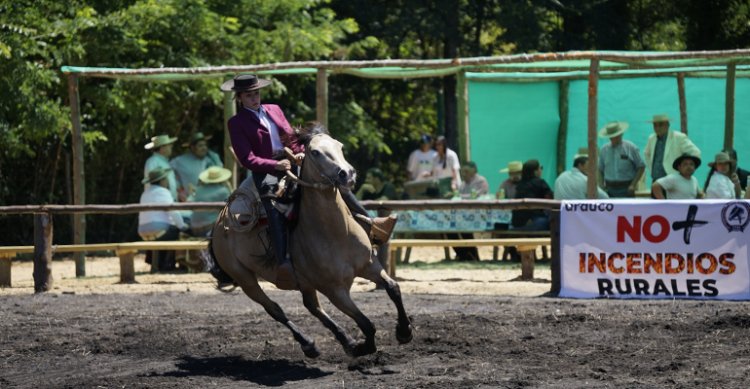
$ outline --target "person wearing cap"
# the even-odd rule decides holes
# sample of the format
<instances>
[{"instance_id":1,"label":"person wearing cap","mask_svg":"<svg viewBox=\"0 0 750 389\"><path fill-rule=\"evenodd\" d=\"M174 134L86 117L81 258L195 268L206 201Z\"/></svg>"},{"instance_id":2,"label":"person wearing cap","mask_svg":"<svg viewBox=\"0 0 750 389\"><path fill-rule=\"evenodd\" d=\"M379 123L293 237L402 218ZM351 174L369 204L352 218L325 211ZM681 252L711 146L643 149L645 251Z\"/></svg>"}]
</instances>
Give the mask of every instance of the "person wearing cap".
<instances>
[{"instance_id":1,"label":"person wearing cap","mask_svg":"<svg viewBox=\"0 0 750 389\"><path fill-rule=\"evenodd\" d=\"M500 184L496 193L496 199L502 199L506 198L511 199L515 198L516 186L521 179L523 162L519 161L510 161L507 166L499 171L501 173L506 173L510 176Z\"/></svg>"},{"instance_id":2,"label":"person wearing cap","mask_svg":"<svg viewBox=\"0 0 750 389\"><path fill-rule=\"evenodd\" d=\"M420 138L419 148L411 152L408 159L407 166L407 170L410 180L418 180L427 178L432 174L434 160L437 153L432 146L432 138L428 134L423 134Z\"/></svg>"},{"instance_id":3,"label":"person wearing cap","mask_svg":"<svg viewBox=\"0 0 750 389\"><path fill-rule=\"evenodd\" d=\"M562 200L587 199L588 183L587 173L589 164L588 151L586 148L581 148L574 156L573 167L559 175L555 181L554 186L554 199ZM606 192L597 186L597 199L605 199L609 198Z\"/></svg>"},{"instance_id":4,"label":"person wearing cap","mask_svg":"<svg viewBox=\"0 0 750 389\"><path fill-rule=\"evenodd\" d=\"M741 187L739 178L735 171L736 166L732 160L726 152L720 152L716 154L714 161L708 164L712 169L708 176L705 188L705 197L711 199L736 199L740 198L741 192Z\"/></svg>"},{"instance_id":5,"label":"person wearing cap","mask_svg":"<svg viewBox=\"0 0 750 389\"><path fill-rule=\"evenodd\" d=\"M173 151L173 145L177 138L166 135L158 135L151 138L151 141L143 147L147 150L151 150L152 154L146 161L144 167L144 176L147 177L149 172L157 168L169 169L168 178L168 189L174 201L178 201L178 187L175 173L171 168L169 161L169 159Z\"/></svg>"},{"instance_id":6,"label":"person wearing cap","mask_svg":"<svg viewBox=\"0 0 750 389\"><path fill-rule=\"evenodd\" d=\"M623 135L630 125L626 122L610 122L599 130L599 137L609 139L610 142L602 146L599 152L598 169L598 180L610 197L617 198L635 197L635 190L645 170L645 165L640 156L640 152L637 146L631 142L623 139Z\"/></svg>"},{"instance_id":7,"label":"person wearing cap","mask_svg":"<svg viewBox=\"0 0 750 389\"><path fill-rule=\"evenodd\" d=\"M672 162L680 156L686 154L700 158L701 153L698 147L690 140L686 134L676 131L670 130L670 126L669 117L665 114L658 114L653 116L652 120L654 131L649 137L644 153L645 164L651 175L652 182L671 173L677 172L672 166Z\"/></svg>"},{"instance_id":8,"label":"person wearing cap","mask_svg":"<svg viewBox=\"0 0 750 389\"><path fill-rule=\"evenodd\" d=\"M232 175L231 170L218 166L210 166L198 175L199 183L195 190L194 194L188 198L188 201L203 202L225 202L231 194L232 189L228 182ZM219 210L201 210L193 212L190 224L191 232L193 236L205 236L211 229L219 214Z\"/></svg>"},{"instance_id":9,"label":"person wearing cap","mask_svg":"<svg viewBox=\"0 0 750 389\"><path fill-rule=\"evenodd\" d=\"M224 166L218 154L209 149L207 141L211 139L211 135L206 136L201 132L196 132L191 136L190 140L181 146L190 148L184 153L174 158L170 161L170 165L175 172L177 181L178 191L178 196L184 199L193 194L199 182L199 175L211 166Z\"/></svg>"},{"instance_id":10,"label":"person wearing cap","mask_svg":"<svg viewBox=\"0 0 750 389\"><path fill-rule=\"evenodd\" d=\"M270 85L271 81L260 79L254 75L242 74L222 84L221 89L226 92L234 92L237 105L237 113L227 122L232 147L238 160L243 166L251 171L254 184L261 194L267 193L269 188L275 187L281 177L292 168L292 163L285 157L284 148L289 147L294 155L295 165L301 165L304 158L304 146L298 142L280 106L272 104L261 104L261 89ZM286 216L273 207L269 196L261 196L261 202L267 214L270 235L278 263L275 285L281 289L295 289L297 285L291 260L288 254L287 240L288 236ZM375 243L386 243L396 225L396 216L371 218L370 237ZM355 194L348 190L341 190L340 194L352 213L369 217L368 213L356 198Z\"/></svg>"},{"instance_id":11,"label":"person wearing cap","mask_svg":"<svg viewBox=\"0 0 750 389\"><path fill-rule=\"evenodd\" d=\"M178 240L180 231L187 230L188 226L184 221L181 214L178 210L165 211L161 210L139 212L138 234L143 240L152 241L167 241ZM169 183L169 176L172 171L169 167L156 167L148 172L142 183L147 184L140 198L140 204L171 204L175 201L168 189ZM152 271L174 270L176 266L175 262L174 251L155 251L147 253L146 263L151 263L154 257L158 260L152 264Z\"/></svg>"},{"instance_id":12,"label":"person wearing cap","mask_svg":"<svg viewBox=\"0 0 750 389\"><path fill-rule=\"evenodd\" d=\"M673 161L673 168L679 173L673 173L659 179L653 183L652 188L653 197L657 199L699 199L704 197L704 193L700 188L697 180L693 175L696 170L701 164L700 158L688 154L684 154Z\"/></svg>"}]
</instances>

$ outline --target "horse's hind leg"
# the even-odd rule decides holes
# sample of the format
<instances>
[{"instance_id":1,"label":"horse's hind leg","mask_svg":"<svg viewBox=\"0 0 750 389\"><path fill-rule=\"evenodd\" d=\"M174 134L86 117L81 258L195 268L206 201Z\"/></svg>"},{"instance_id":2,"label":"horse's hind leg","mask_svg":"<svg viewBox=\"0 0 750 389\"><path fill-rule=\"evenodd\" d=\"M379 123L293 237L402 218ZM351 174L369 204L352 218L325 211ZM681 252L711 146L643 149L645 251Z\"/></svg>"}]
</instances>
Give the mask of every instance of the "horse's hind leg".
<instances>
[{"instance_id":1,"label":"horse's hind leg","mask_svg":"<svg viewBox=\"0 0 750 389\"><path fill-rule=\"evenodd\" d=\"M322 322L324 326L332 332L337 340L341 343L347 353L351 355L353 352L356 344L352 338L346 333L344 329L331 319L329 315L324 311L320 305L316 290L303 290L302 293L304 306L317 318Z\"/></svg>"},{"instance_id":2,"label":"horse's hind leg","mask_svg":"<svg viewBox=\"0 0 750 389\"><path fill-rule=\"evenodd\" d=\"M375 338L376 329L372 323L359 309L353 301L347 289L339 289L325 292L324 293L334 306L353 319L365 336L365 340L361 343L355 344L350 353L354 356L360 356L374 353L376 351Z\"/></svg>"},{"instance_id":3,"label":"horse's hind leg","mask_svg":"<svg viewBox=\"0 0 750 389\"><path fill-rule=\"evenodd\" d=\"M396 330L396 337L400 344L409 343L413 337L413 329L404 307L400 290L398 283L390 277L378 262L375 258L372 265L360 276L374 282L379 286L384 287L388 295L395 305L398 313L398 320Z\"/></svg>"},{"instance_id":4,"label":"horse's hind leg","mask_svg":"<svg viewBox=\"0 0 750 389\"><path fill-rule=\"evenodd\" d=\"M253 274L251 279L244 279L239 282L240 286L246 295L254 301L263 306L267 313L277 321L281 323L291 331L295 340L301 345L302 350L307 357L314 358L318 357L320 354L313 340L301 332L297 326L287 318L286 314L279 305L268 297L259 285L256 277Z\"/></svg>"}]
</instances>

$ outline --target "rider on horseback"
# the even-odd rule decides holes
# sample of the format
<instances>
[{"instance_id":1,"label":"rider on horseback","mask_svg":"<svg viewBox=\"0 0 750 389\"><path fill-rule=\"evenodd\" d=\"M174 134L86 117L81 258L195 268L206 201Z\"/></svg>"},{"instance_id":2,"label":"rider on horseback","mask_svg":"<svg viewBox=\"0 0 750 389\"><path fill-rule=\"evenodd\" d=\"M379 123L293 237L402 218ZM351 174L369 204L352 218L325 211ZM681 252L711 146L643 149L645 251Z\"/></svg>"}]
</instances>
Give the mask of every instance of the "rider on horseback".
<instances>
[{"instance_id":1,"label":"rider on horseback","mask_svg":"<svg viewBox=\"0 0 750 389\"><path fill-rule=\"evenodd\" d=\"M221 85L223 91L234 91L237 104L237 114L228 120L228 126L232 146L240 163L252 172L254 183L261 195L261 201L268 218L270 236L279 262L276 284L281 289L296 289L296 282L291 261L287 252L287 229L286 216L273 206L270 197L262 195L276 185L279 179L293 167L289 159L284 158L284 148L288 147L293 151L295 164L301 165L304 155L304 147L295 140L292 129L279 106L271 104L261 104L260 89L272 84L267 80L259 79L254 75L239 75ZM372 243L379 244L387 242L396 223L396 216L369 219L369 215L350 190L340 190L341 195L351 212L368 218L370 227L369 233Z\"/></svg>"}]
</instances>

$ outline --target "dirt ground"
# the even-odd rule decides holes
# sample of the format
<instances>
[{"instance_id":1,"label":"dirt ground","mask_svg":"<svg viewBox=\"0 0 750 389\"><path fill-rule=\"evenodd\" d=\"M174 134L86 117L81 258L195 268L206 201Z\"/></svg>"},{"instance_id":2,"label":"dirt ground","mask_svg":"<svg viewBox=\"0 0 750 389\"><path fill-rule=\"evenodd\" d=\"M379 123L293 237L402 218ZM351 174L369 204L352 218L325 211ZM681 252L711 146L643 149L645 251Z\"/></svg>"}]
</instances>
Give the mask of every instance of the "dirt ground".
<instances>
[{"instance_id":1,"label":"dirt ground","mask_svg":"<svg viewBox=\"0 0 750 389\"><path fill-rule=\"evenodd\" d=\"M565 388L598 387L658 388L666 387L745 388L750 377L750 304L743 302L581 300L542 297L550 288L548 267L537 267L535 283L515 281L521 270L516 266L504 266L491 270L401 268L397 271L405 305L416 331L412 343L400 346L394 336L397 312L385 293L364 280L354 285L354 299L377 327L378 352L368 357L350 358L322 325L304 309L298 293L277 290L268 283L263 284L270 297L280 304L293 322L315 339L321 354L317 359L306 359L289 332L238 291L226 295L213 289L214 283L207 274L149 275L141 257L136 259L138 285L117 285L119 271L117 258L87 259L87 278L75 279L73 261L54 261L55 288L49 293L33 295L30 263L13 263L13 288L0 289L0 388L245 388L270 387L331 388L516 388L539 387ZM321 298L328 313L355 337L362 337L352 321ZM412 261L436 261L442 256L442 250L414 252Z\"/></svg>"}]
</instances>

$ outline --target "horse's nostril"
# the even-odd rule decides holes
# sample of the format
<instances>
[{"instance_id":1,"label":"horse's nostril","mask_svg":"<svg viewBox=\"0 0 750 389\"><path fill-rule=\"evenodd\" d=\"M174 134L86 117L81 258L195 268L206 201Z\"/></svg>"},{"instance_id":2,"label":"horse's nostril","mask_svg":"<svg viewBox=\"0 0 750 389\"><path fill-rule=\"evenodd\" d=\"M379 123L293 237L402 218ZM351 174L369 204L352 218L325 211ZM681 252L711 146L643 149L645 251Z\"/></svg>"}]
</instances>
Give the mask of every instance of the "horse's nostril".
<instances>
[{"instance_id":1,"label":"horse's nostril","mask_svg":"<svg viewBox=\"0 0 750 389\"><path fill-rule=\"evenodd\" d=\"M346 171L342 170L340 170L338 174L339 178L342 180L346 180L348 177L348 173Z\"/></svg>"}]
</instances>

